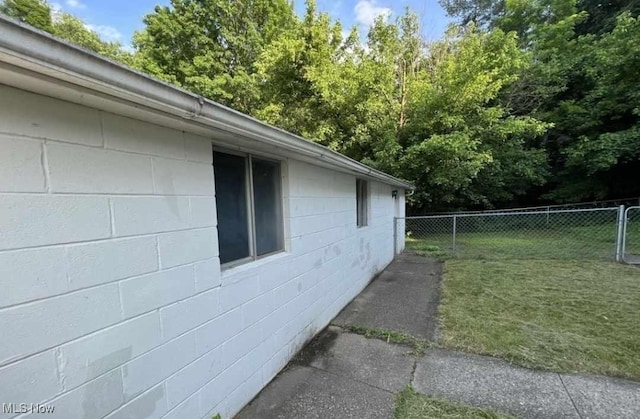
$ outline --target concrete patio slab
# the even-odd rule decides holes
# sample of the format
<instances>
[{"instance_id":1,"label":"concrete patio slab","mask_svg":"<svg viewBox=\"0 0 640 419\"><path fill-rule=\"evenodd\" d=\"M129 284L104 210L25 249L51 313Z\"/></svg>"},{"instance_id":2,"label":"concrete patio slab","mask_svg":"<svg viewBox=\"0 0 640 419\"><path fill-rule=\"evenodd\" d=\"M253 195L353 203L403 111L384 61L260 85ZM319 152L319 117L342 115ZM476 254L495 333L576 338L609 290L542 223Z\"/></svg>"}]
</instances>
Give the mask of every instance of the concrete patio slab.
<instances>
[{"instance_id":1,"label":"concrete patio slab","mask_svg":"<svg viewBox=\"0 0 640 419\"><path fill-rule=\"evenodd\" d=\"M424 357L418 361L413 383L414 388L421 393L445 398L476 406L487 407L526 418L580 418L557 373L541 372L512 366L506 362L487 357L436 350L428 350Z\"/></svg>"},{"instance_id":2,"label":"concrete patio slab","mask_svg":"<svg viewBox=\"0 0 640 419\"><path fill-rule=\"evenodd\" d=\"M335 374L371 385L388 391L399 392L406 386L410 379L416 358L411 355L411 348L388 343L375 339L368 339L359 335L347 333L342 333L340 328L331 327L322 333L328 334L335 333L335 339L322 355L309 359L304 353L309 349L314 353L313 342L301 354L298 358L303 358L311 366ZM322 337L316 341L323 342Z\"/></svg>"},{"instance_id":3,"label":"concrete patio slab","mask_svg":"<svg viewBox=\"0 0 640 419\"><path fill-rule=\"evenodd\" d=\"M394 395L389 392L327 372L309 367L295 366L279 376L261 392L259 396L241 411L235 418L248 419L259 418L263 419L306 418L343 418L347 419L376 418L393 418L394 404Z\"/></svg>"},{"instance_id":4,"label":"concrete patio slab","mask_svg":"<svg viewBox=\"0 0 640 419\"><path fill-rule=\"evenodd\" d=\"M566 374L560 374L568 392L573 400L582 419L595 418L640 418L640 383L603 377L570 375Z\"/></svg>"},{"instance_id":5,"label":"concrete patio slab","mask_svg":"<svg viewBox=\"0 0 640 419\"><path fill-rule=\"evenodd\" d=\"M333 323L337 325L387 329L406 333L416 338L431 340L435 340L437 325L437 307L439 295L442 264L435 260L409 254L401 254L370 285L339 314Z\"/></svg>"}]
</instances>

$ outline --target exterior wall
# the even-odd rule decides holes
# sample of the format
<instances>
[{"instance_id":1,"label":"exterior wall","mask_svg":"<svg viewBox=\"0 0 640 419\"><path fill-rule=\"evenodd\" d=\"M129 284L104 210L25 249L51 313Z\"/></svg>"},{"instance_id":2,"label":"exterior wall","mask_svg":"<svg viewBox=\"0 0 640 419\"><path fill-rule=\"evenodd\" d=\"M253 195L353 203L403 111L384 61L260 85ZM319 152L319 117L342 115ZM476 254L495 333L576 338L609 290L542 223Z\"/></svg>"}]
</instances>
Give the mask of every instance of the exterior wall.
<instances>
[{"instance_id":1,"label":"exterior wall","mask_svg":"<svg viewBox=\"0 0 640 419\"><path fill-rule=\"evenodd\" d=\"M211 145L210 140L84 107L0 86L0 230L0 335L4 336L0 351L0 403L44 403L55 406L55 413L47 417L168 418L203 418L220 412L225 418L234 414L280 371L303 344L320 330L393 259L393 217L404 211L403 193L400 210L391 195L392 186L370 182L369 227L356 228L355 177L292 160L284 162L286 252L222 272L219 265ZM17 416L0 412L0 419Z\"/></svg>"}]
</instances>

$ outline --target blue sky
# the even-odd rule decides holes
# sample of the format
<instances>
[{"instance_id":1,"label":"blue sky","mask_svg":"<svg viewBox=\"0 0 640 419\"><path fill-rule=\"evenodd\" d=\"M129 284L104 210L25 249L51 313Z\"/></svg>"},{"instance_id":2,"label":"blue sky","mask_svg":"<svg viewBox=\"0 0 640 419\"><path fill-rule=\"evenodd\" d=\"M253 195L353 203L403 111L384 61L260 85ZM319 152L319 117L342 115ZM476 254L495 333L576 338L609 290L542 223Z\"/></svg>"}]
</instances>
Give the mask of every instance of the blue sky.
<instances>
[{"instance_id":1,"label":"blue sky","mask_svg":"<svg viewBox=\"0 0 640 419\"><path fill-rule=\"evenodd\" d=\"M99 0L51 0L52 7L74 14L79 17L106 40L120 42L126 46L130 45L133 32L143 27L142 18L153 10L156 4L169 4L169 0L113 0L109 1ZM448 20L444 12L436 0L318 0L318 6L320 10L328 12L334 19L341 21L346 30L355 25L359 26L363 32L376 16L382 14L393 17L402 14L405 7L409 7L421 16L424 36L430 40L438 39L445 30ZM293 0L297 11L300 15L304 10L304 0Z\"/></svg>"}]
</instances>

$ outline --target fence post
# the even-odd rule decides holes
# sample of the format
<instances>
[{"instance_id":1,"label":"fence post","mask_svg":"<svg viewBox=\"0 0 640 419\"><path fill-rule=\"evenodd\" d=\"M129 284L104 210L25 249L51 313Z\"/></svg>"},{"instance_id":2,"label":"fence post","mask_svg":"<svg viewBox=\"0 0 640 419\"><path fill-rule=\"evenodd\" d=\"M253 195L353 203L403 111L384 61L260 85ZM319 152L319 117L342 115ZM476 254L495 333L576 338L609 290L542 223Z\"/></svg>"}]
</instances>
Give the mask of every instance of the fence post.
<instances>
[{"instance_id":1,"label":"fence post","mask_svg":"<svg viewBox=\"0 0 640 419\"><path fill-rule=\"evenodd\" d=\"M616 262L621 262L623 258L624 247L623 244L624 240L625 222L626 222L625 217L625 209L624 205L620 205L618 209L617 231L616 242L616 249L615 258Z\"/></svg>"},{"instance_id":2,"label":"fence post","mask_svg":"<svg viewBox=\"0 0 640 419\"><path fill-rule=\"evenodd\" d=\"M397 233L398 228L397 223L398 225L398 217L394 217L393 220L393 238L394 244L393 243L394 254L394 258L398 253L397 249L398 245Z\"/></svg>"},{"instance_id":3,"label":"fence post","mask_svg":"<svg viewBox=\"0 0 640 419\"><path fill-rule=\"evenodd\" d=\"M547 207L546 216L546 226L549 227L550 215L550 206Z\"/></svg>"},{"instance_id":4,"label":"fence post","mask_svg":"<svg viewBox=\"0 0 640 419\"><path fill-rule=\"evenodd\" d=\"M456 235L457 223L457 219L456 215L453 215L453 225L452 248L452 252L455 256L456 250Z\"/></svg>"}]
</instances>

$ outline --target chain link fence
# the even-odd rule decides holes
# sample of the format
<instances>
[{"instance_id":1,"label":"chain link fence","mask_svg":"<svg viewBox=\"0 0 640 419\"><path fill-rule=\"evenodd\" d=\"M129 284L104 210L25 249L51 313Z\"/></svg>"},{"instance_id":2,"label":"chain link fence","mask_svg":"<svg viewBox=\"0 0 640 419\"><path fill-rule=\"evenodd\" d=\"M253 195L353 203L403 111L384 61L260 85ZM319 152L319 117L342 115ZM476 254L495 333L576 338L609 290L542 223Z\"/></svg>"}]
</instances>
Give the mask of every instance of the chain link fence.
<instances>
[{"instance_id":1,"label":"chain link fence","mask_svg":"<svg viewBox=\"0 0 640 419\"><path fill-rule=\"evenodd\" d=\"M623 234L623 242L622 246L623 250L623 260L627 263L635 265L640 265L640 206L633 206L627 208L625 211Z\"/></svg>"},{"instance_id":2,"label":"chain link fence","mask_svg":"<svg viewBox=\"0 0 640 419\"><path fill-rule=\"evenodd\" d=\"M462 213L413 217L397 220L403 224L406 237L406 248L411 251L439 256L481 259L571 259L614 260L640 263L640 207L630 207L626 213L624 207L608 208L570 209L548 209L521 211L506 211L483 213Z\"/></svg>"}]
</instances>

